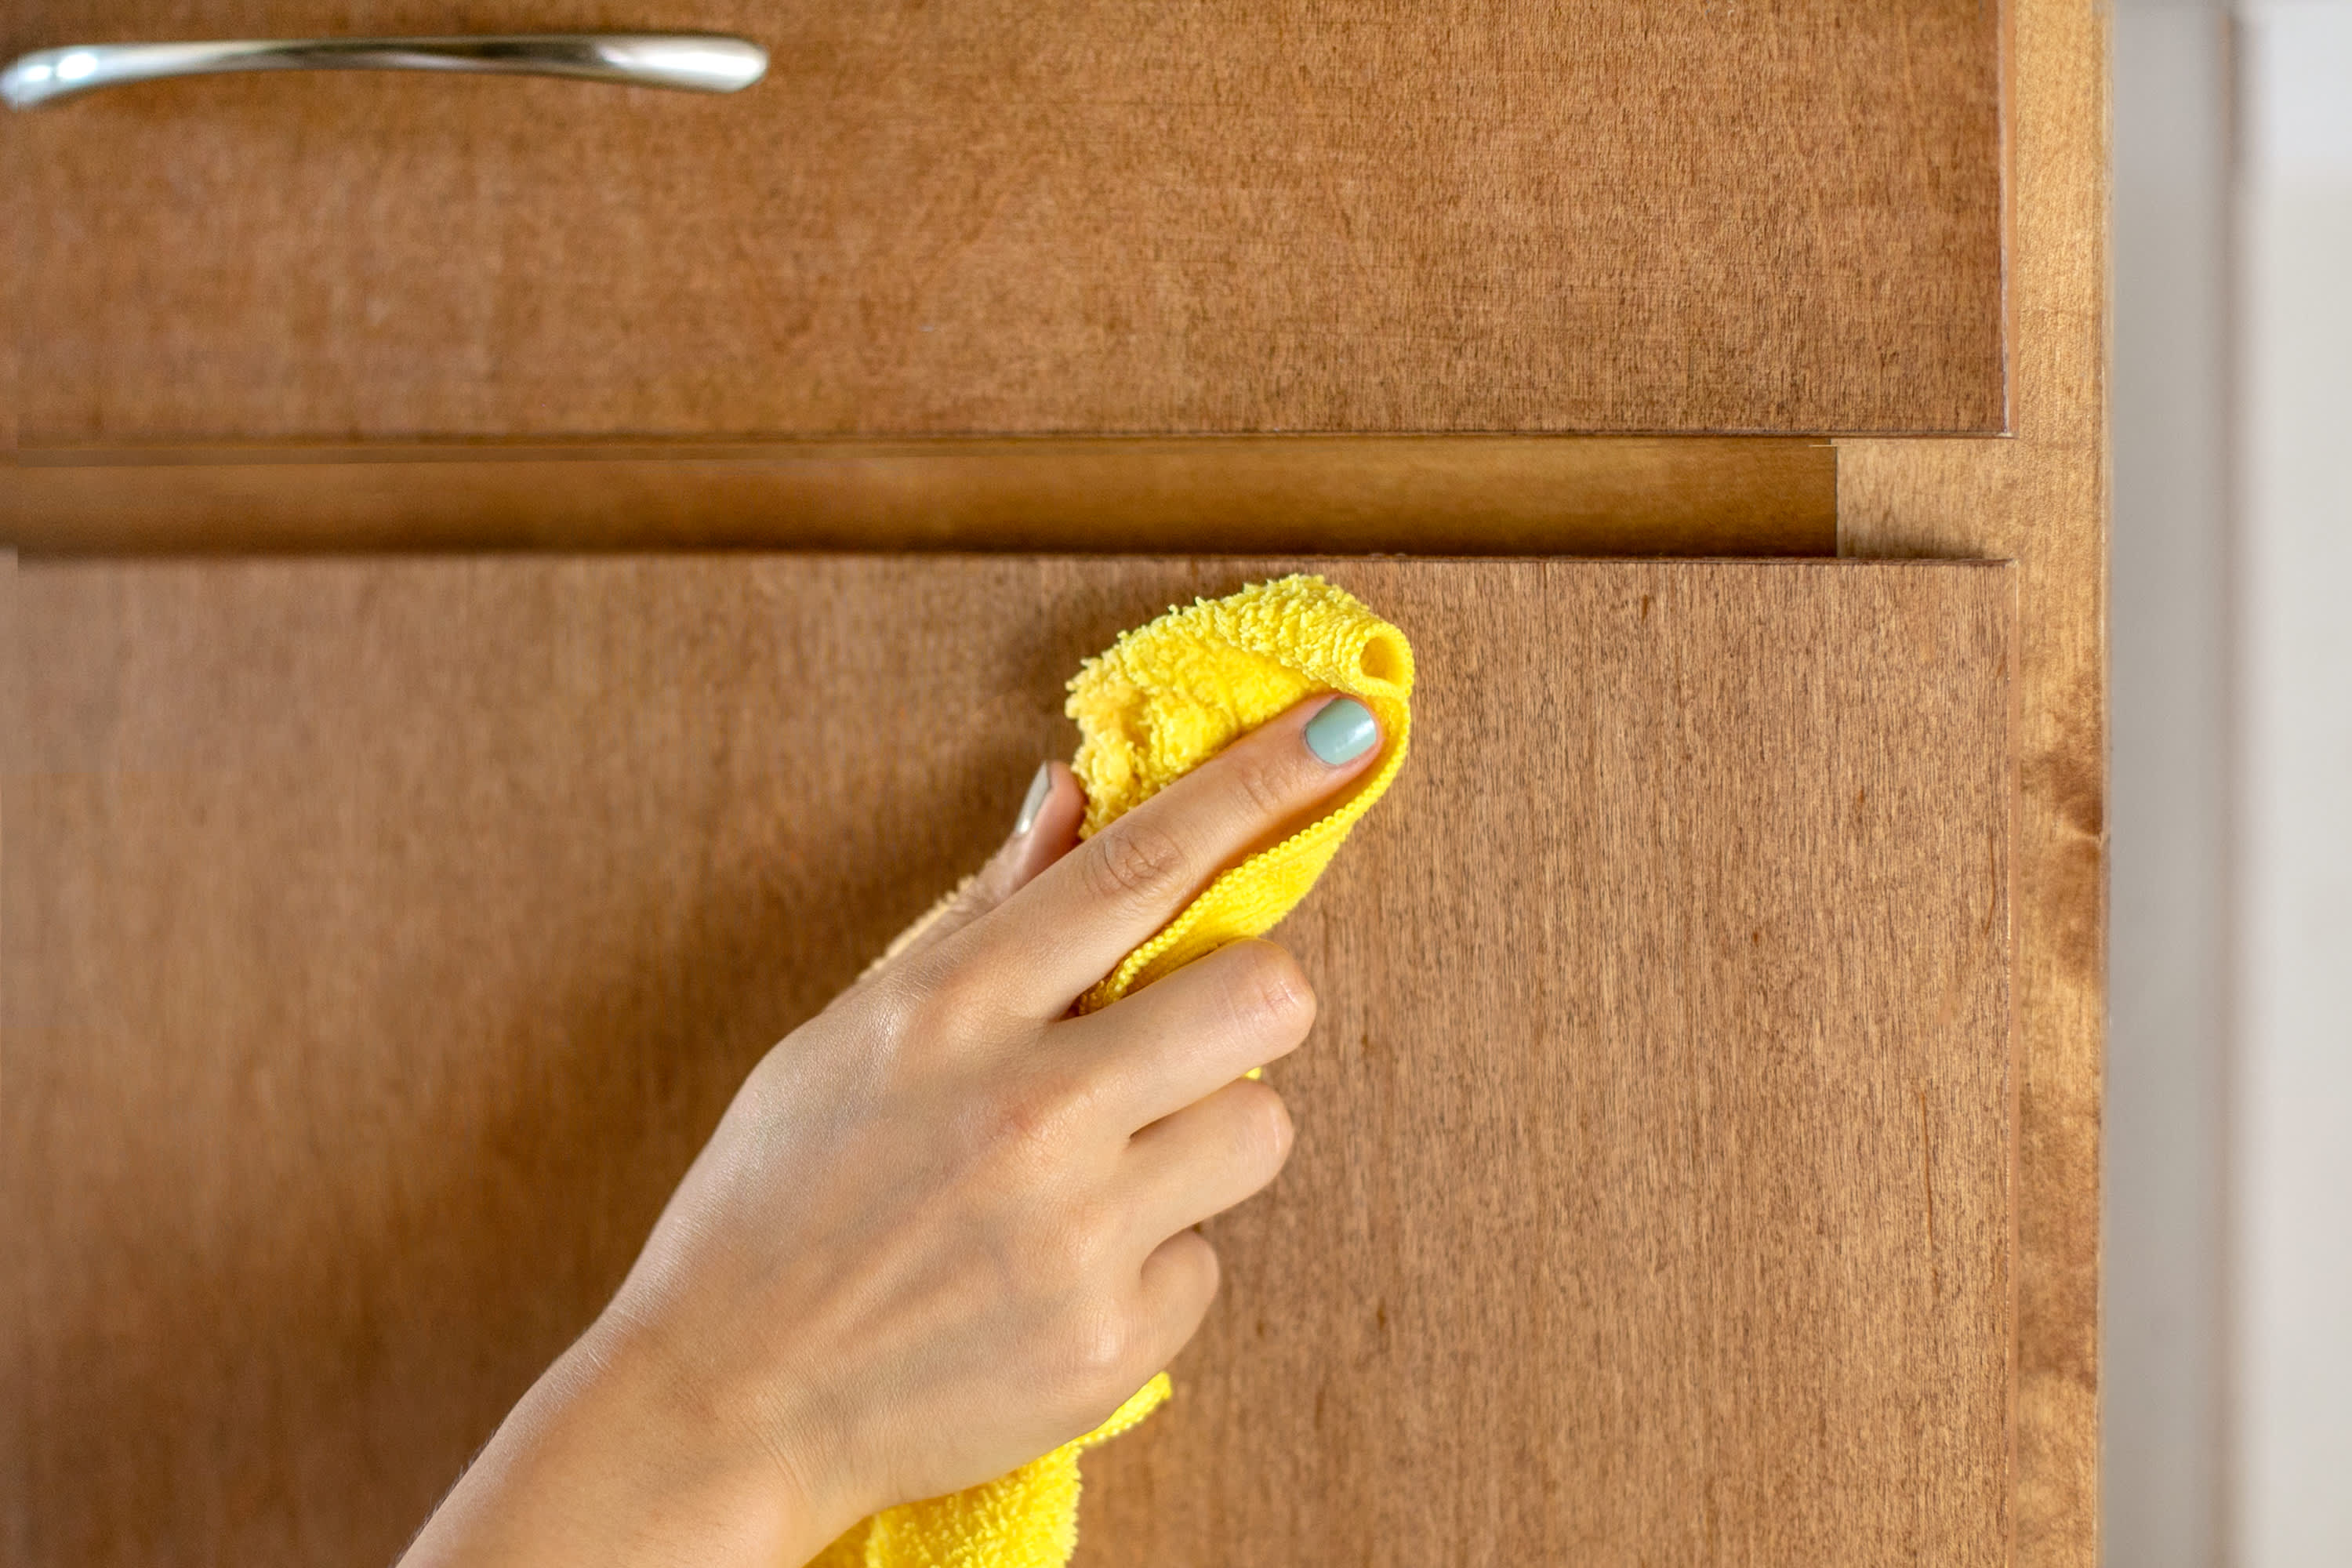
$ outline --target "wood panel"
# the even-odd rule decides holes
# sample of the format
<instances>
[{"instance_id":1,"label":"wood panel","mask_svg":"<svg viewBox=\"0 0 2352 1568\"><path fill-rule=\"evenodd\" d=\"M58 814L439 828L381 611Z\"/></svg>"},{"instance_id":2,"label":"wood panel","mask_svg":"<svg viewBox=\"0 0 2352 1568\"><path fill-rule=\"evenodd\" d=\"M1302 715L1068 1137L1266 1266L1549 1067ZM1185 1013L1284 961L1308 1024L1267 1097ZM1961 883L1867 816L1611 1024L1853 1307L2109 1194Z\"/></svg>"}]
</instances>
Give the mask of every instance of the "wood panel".
<instances>
[{"instance_id":1,"label":"wood panel","mask_svg":"<svg viewBox=\"0 0 2352 1568\"><path fill-rule=\"evenodd\" d=\"M28 564L19 574L23 731L6 784L5 1100L0 1101L7 1547L18 1562L383 1561L535 1372L596 1309L743 1070L1002 834L1034 759L1069 747L1058 688L1076 658L1169 602L1286 568L1270 561L743 558ZM2005 1563L2009 1552L2011 571L1989 563L1344 563L1324 568L1408 627L1422 652L1414 764L1286 931L1326 999L1315 1041L1278 1073L1299 1114L1298 1155L1274 1194L1217 1224L1230 1281L1165 1413L1088 1462L1087 1563Z\"/></svg>"},{"instance_id":2,"label":"wood panel","mask_svg":"<svg viewBox=\"0 0 2352 1568\"><path fill-rule=\"evenodd\" d=\"M2017 322L2015 438L2002 441L1859 441L1841 443L1841 549L1858 557L2015 557L2021 579L2021 779L2018 991L2021 1032L2019 1568L2094 1568L2099 1562L2101 1130L2105 1022L2108 477L2108 9L2092 0L2015 0L2010 8L2015 210L2011 285Z\"/></svg>"},{"instance_id":3,"label":"wood panel","mask_svg":"<svg viewBox=\"0 0 2352 1568\"><path fill-rule=\"evenodd\" d=\"M1364 7L1232 0L973 0L782 7L757 0L692 0L657 22L746 32L772 51L769 79L729 100L538 81L288 75L156 84L0 120L11 188L21 444L298 438L1375 431L1995 432L2005 426L1998 7L1974 0L1503 4L1489 0ZM100 39L651 25L646 9L605 0L391 0L357 8L337 0L17 0L0 26L7 48Z\"/></svg>"},{"instance_id":4,"label":"wood panel","mask_svg":"<svg viewBox=\"0 0 2352 1568\"><path fill-rule=\"evenodd\" d=\"M1761 437L1273 437L961 440L519 448L506 444L291 450L280 447L49 453L0 465L0 538L45 552L556 547L574 550L692 546L930 550L1055 550L1139 553L1228 550L1457 554L1834 555L1836 448L1827 442Z\"/></svg>"}]
</instances>

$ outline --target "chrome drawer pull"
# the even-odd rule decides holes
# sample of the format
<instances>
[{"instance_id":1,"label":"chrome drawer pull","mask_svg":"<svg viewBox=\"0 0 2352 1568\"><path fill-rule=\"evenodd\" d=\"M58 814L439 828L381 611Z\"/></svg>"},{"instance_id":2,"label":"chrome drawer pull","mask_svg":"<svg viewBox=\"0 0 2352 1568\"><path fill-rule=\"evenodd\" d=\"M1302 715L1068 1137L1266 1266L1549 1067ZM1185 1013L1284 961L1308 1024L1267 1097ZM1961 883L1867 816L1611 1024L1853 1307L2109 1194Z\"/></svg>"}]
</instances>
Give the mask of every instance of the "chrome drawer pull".
<instances>
[{"instance_id":1,"label":"chrome drawer pull","mask_svg":"<svg viewBox=\"0 0 2352 1568\"><path fill-rule=\"evenodd\" d=\"M716 93L735 92L761 79L768 63L765 50L744 38L722 35L599 33L79 45L42 50L20 57L0 72L0 97L16 109L28 109L102 88L176 77L231 72L298 69L386 69L541 75Z\"/></svg>"}]
</instances>

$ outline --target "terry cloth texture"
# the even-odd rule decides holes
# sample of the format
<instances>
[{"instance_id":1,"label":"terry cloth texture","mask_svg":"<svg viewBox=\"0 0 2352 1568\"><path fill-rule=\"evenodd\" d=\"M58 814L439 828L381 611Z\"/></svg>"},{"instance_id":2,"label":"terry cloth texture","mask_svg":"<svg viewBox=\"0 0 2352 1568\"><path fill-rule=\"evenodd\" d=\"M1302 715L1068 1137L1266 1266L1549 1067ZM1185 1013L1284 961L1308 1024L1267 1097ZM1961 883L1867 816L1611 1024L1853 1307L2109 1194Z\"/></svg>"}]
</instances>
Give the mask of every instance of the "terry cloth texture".
<instances>
[{"instance_id":1,"label":"terry cloth texture","mask_svg":"<svg viewBox=\"0 0 2352 1568\"><path fill-rule=\"evenodd\" d=\"M1265 933L1296 905L1318 879L1354 825L1390 785L1406 756L1413 656L1405 637L1349 595L1315 575L1295 575L1171 612L1121 638L1072 679L1066 710L1080 727L1081 742L1073 764L1089 801L1082 832L1089 837L1254 729L1317 692L1340 692L1363 700L1380 723L1384 748L1381 762L1310 826L1222 875L1153 938L1137 949L1080 1002L1080 1011L1092 1012L1230 942Z\"/></svg>"},{"instance_id":2,"label":"terry cloth texture","mask_svg":"<svg viewBox=\"0 0 2352 1568\"><path fill-rule=\"evenodd\" d=\"M1064 1568L1076 1546L1079 1451L1118 1435L1140 1421L1167 1398L1171 1389L1166 1373L1158 1374L1097 1429L995 1480L947 1496L895 1507L860 1522L814 1560L810 1568Z\"/></svg>"},{"instance_id":3,"label":"terry cloth texture","mask_svg":"<svg viewBox=\"0 0 2352 1568\"><path fill-rule=\"evenodd\" d=\"M1079 1001L1079 1012L1094 1012L1229 942L1265 933L1305 896L1353 826L1395 778L1407 751L1413 662L1408 639L1350 595L1315 575L1295 575L1171 611L1087 662L1070 683L1066 710L1082 735L1073 766L1088 797L1082 834L1089 837L1249 731L1318 692L1348 693L1366 702L1380 723L1384 751L1379 763L1307 827L1227 871ZM1062 1568L1076 1546L1079 1452L1132 1427L1171 1395L1171 1382L1160 1373L1098 1428L1001 1479L947 1497L897 1507L861 1522L819 1557L812 1568Z\"/></svg>"}]
</instances>

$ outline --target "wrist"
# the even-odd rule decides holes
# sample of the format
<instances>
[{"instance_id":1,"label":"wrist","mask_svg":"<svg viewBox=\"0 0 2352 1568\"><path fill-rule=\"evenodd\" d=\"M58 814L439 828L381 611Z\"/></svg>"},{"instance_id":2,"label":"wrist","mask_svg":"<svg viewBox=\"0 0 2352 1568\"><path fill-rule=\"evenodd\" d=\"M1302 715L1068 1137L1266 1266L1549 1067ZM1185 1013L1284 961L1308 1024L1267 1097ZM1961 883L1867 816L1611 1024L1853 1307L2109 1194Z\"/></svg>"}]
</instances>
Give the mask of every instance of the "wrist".
<instances>
[{"instance_id":1,"label":"wrist","mask_svg":"<svg viewBox=\"0 0 2352 1568\"><path fill-rule=\"evenodd\" d=\"M529 1391L421 1535L403 1568L475 1563L589 1565L665 1561L768 1568L807 1563L854 1521L810 1482L816 1468L709 1394L652 1334L623 1320L600 1320Z\"/></svg>"},{"instance_id":2,"label":"wrist","mask_svg":"<svg viewBox=\"0 0 2352 1568\"><path fill-rule=\"evenodd\" d=\"M621 1489L640 1515L657 1510L665 1516L665 1532L694 1541L693 1561L708 1563L799 1564L813 1557L850 1524L827 1466L800 1424L785 1420L773 1401L742 1397L726 1381L710 1375L667 1337L617 1310L608 1311L550 1372L564 1384L551 1422L566 1447L625 1462L632 1471Z\"/></svg>"}]
</instances>

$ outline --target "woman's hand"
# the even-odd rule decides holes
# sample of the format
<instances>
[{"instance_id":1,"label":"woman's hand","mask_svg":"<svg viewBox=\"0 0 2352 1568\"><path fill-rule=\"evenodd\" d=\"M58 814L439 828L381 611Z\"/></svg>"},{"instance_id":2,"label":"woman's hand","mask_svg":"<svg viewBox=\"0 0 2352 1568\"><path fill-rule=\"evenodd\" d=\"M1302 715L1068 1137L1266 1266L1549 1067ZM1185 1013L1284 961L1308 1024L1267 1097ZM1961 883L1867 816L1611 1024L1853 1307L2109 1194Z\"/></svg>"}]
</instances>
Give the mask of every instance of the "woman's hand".
<instances>
[{"instance_id":1,"label":"woman's hand","mask_svg":"<svg viewBox=\"0 0 2352 1568\"><path fill-rule=\"evenodd\" d=\"M1265 941L1233 944L1093 1016L1069 1017L1072 1003L1225 868L1293 830L1374 760L1380 742L1369 712L1349 699L1320 699L1276 720L1080 845L1082 799L1066 768L1042 769L1014 834L947 915L766 1056L676 1193L617 1297L596 1324L530 1392L410 1551L408 1563L803 1563L866 1513L987 1480L1091 1429L1169 1362L1197 1328L1218 1284L1216 1256L1192 1226L1265 1186L1287 1158L1292 1128L1276 1091L1242 1075L1294 1049L1313 1022L1315 999L1295 960Z\"/></svg>"}]
</instances>

